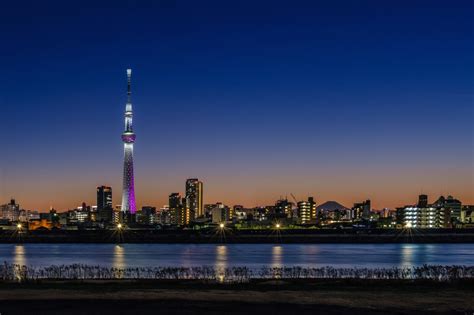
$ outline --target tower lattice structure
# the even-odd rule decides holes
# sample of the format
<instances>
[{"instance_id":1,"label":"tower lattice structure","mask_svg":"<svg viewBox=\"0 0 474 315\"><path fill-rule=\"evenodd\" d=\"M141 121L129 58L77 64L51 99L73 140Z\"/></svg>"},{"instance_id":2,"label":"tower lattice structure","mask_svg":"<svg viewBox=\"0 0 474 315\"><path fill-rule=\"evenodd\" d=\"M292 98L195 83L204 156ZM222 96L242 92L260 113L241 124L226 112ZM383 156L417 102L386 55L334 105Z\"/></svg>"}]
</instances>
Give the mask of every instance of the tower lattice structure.
<instances>
[{"instance_id":1,"label":"tower lattice structure","mask_svg":"<svg viewBox=\"0 0 474 315\"><path fill-rule=\"evenodd\" d=\"M133 153L134 144L136 137L135 133L133 131L133 113L131 99L131 69L127 69L127 80L128 84L127 93L127 100L125 114L125 129L122 135L122 140L124 144L124 156L123 179L122 206L120 207L123 212L127 211L133 214L136 212L136 207L134 183L134 176Z\"/></svg>"}]
</instances>

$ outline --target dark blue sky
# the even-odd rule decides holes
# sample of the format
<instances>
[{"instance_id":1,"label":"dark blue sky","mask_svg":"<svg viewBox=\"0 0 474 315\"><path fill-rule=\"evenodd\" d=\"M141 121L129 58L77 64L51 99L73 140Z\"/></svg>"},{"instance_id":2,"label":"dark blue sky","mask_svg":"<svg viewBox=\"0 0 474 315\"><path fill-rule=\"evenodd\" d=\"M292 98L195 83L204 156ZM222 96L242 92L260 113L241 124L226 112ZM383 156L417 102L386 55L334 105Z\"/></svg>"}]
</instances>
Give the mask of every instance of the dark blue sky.
<instances>
[{"instance_id":1,"label":"dark blue sky","mask_svg":"<svg viewBox=\"0 0 474 315\"><path fill-rule=\"evenodd\" d=\"M115 1L98 5L93 1L17 1L3 4L0 13L1 56L0 103L3 116L4 143L1 161L0 201L13 196L30 208L46 209L50 204L60 208L73 207L83 201L94 203L94 186L101 184L113 185L117 204L121 190L122 133L126 83L125 68L133 67L133 97L137 138L135 150L137 203L161 206L171 191L183 191L185 178L197 176L205 181L205 202L243 203L249 206L268 203L292 191L299 199L313 194L320 202L333 198L347 204L370 197L378 207L410 203L420 191L432 195L451 193L467 202L474 202L473 85L473 3L469 1Z\"/></svg>"}]
</instances>

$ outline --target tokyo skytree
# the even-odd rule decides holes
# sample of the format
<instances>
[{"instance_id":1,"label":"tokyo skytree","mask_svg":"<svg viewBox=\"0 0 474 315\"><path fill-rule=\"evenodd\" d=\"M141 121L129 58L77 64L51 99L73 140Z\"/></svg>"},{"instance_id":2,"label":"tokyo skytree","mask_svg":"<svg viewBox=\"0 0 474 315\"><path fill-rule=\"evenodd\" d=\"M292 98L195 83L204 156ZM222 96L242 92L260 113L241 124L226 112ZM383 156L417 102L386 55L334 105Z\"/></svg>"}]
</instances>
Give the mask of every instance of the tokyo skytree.
<instances>
[{"instance_id":1,"label":"tokyo skytree","mask_svg":"<svg viewBox=\"0 0 474 315\"><path fill-rule=\"evenodd\" d=\"M135 134L133 131L133 122L132 124L133 115L131 99L131 69L127 69L127 79L128 83L127 96L127 100L125 112L125 130L122 135L122 140L124 144L124 157L123 180L123 188L121 210L125 212L128 211L134 214L136 211L136 206L134 184L133 157L133 152L134 142L136 138Z\"/></svg>"}]
</instances>

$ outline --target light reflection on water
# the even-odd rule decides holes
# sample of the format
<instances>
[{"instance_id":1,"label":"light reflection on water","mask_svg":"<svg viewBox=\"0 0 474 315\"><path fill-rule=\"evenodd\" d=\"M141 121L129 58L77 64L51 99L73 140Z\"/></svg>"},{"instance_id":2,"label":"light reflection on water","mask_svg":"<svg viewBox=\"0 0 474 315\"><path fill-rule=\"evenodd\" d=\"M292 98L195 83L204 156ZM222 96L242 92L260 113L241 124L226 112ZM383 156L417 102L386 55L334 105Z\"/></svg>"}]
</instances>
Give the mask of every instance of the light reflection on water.
<instances>
[{"instance_id":1,"label":"light reflection on water","mask_svg":"<svg viewBox=\"0 0 474 315\"><path fill-rule=\"evenodd\" d=\"M121 245L116 245L114 246L113 261L113 267L118 268L122 268L126 267L125 260L125 251L123 246Z\"/></svg>"},{"instance_id":2,"label":"light reflection on water","mask_svg":"<svg viewBox=\"0 0 474 315\"><path fill-rule=\"evenodd\" d=\"M216 247L215 268L219 281L223 282L225 277L225 269L228 267L227 262L227 245L217 245Z\"/></svg>"},{"instance_id":3,"label":"light reflection on water","mask_svg":"<svg viewBox=\"0 0 474 315\"><path fill-rule=\"evenodd\" d=\"M24 245L16 245L14 246L13 259L12 263L14 264L23 265L27 265L27 262L25 256L25 249Z\"/></svg>"},{"instance_id":4,"label":"light reflection on water","mask_svg":"<svg viewBox=\"0 0 474 315\"><path fill-rule=\"evenodd\" d=\"M283 265L283 247L280 245L276 245L272 247L272 262L271 267L282 267Z\"/></svg>"},{"instance_id":5,"label":"light reflection on water","mask_svg":"<svg viewBox=\"0 0 474 315\"><path fill-rule=\"evenodd\" d=\"M121 268L129 266L181 266L185 267L200 266L213 266L217 269L236 266L246 266L250 268L257 268L263 266L279 267L288 266L319 267L323 266L346 267L383 267L406 266L429 264L456 265L474 265L474 244L277 244L229 244L225 245L203 244L92 244L0 244L0 261L24 265L44 266L76 263L117 267Z\"/></svg>"},{"instance_id":6,"label":"light reflection on water","mask_svg":"<svg viewBox=\"0 0 474 315\"><path fill-rule=\"evenodd\" d=\"M402 257L400 265L403 266L412 266L413 264L413 259L414 251L412 246L409 245L411 244L403 244L402 250L401 255L402 253Z\"/></svg>"}]
</instances>

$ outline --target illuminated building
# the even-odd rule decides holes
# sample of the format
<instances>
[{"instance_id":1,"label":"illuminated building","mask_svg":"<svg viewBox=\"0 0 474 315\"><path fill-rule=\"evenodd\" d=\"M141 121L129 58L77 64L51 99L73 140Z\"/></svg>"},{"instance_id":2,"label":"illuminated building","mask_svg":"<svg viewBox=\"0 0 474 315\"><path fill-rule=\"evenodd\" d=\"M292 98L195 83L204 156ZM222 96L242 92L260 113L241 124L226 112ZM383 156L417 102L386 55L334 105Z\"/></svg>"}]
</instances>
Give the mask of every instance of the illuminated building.
<instances>
[{"instance_id":1,"label":"illuminated building","mask_svg":"<svg viewBox=\"0 0 474 315\"><path fill-rule=\"evenodd\" d=\"M173 224L173 216L168 205L165 205L161 208L160 208L156 216L157 216L157 221L162 224L169 225L169 224Z\"/></svg>"},{"instance_id":2,"label":"illuminated building","mask_svg":"<svg viewBox=\"0 0 474 315\"><path fill-rule=\"evenodd\" d=\"M240 213L239 217L242 217L242 213L245 213L243 205L235 205L231 208L230 217L231 219L238 214L236 213L238 212Z\"/></svg>"},{"instance_id":3,"label":"illuminated building","mask_svg":"<svg viewBox=\"0 0 474 315\"><path fill-rule=\"evenodd\" d=\"M286 199L281 199L276 202L276 203L273 209L274 216L277 218L290 218L292 215L292 208L293 204Z\"/></svg>"},{"instance_id":4,"label":"illuminated building","mask_svg":"<svg viewBox=\"0 0 474 315\"><path fill-rule=\"evenodd\" d=\"M446 199L444 196L440 196L437 201L433 202L433 206L438 208L442 208L450 212L450 220L453 222L462 222L462 214L461 216L462 205L461 201L460 201L456 199L449 195Z\"/></svg>"},{"instance_id":5,"label":"illuminated building","mask_svg":"<svg viewBox=\"0 0 474 315\"><path fill-rule=\"evenodd\" d=\"M15 199L11 199L9 204L1 205L0 207L0 211L1 219L2 219L14 222L18 221L20 216L20 207L18 203L17 205Z\"/></svg>"},{"instance_id":6,"label":"illuminated building","mask_svg":"<svg viewBox=\"0 0 474 315\"><path fill-rule=\"evenodd\" d=\"M141 210L141 216L140 221L145 224L152 224L156 223L156 207L148 206L143 206Z\"/></svg>"},{"instance_id":7,"label":"illuminated building","mask_svg":"<svg viewBox=\"0 0 474 315\"><path fill-rule=\"evenodd\" d=\"M367 200L359 203L354 203L354 205L351 210L351 219L356 219L354 220L363 219L369 219L371 214L371 200Z\"/></svg>"},{"instance_id":8,"label":"illuminated building","mask_svg":"<svg viewBox=\"0 0 474 315\"><path fill-rule=\"evenodd\" d=\"M171 221L173 224L182 225L186 225L190 223L190 220L189 211L186 211L185 202L180 193L173 193L169 195L169 206L170 216Z\"/></svg>"},{"instance_id":9,"label":"illuminated building","mask_svg":"<svg viewBox=\"0 0 474 315\"><path fill-rule=\"evenodd\" d=\"M80 210L76 210L75 215L76 220L81 223L85 222L89 220L89 212L87 211Z\"/></svg>"},{"instance_id":10,"label":"illuminated building","mask_svg":"<svg viewBox=\"0 0 474 315\"><path fill-rule=\"evenodd\" d=\"M108 208L112 209L112 188L107 186L100 186L98 187L97 188L97 209L98 211L103 209Z\"/></svg>"},{"instance_id":11,"label":"illuminated building","mask_svg":"<svg viewBox=\"0 0 474 315\"><path fill-rule=\"evenodd\" d=\"M134 184L133 155L133 149L136 136L133 130L133 113L131 99L131 69L127 69L128 88L127 91L127 100L125 114L125 130L122 135L122 140L124 144L124 156L123 179L123 185L122 200L121 211L125 212L129 212L134 215L136 211L136 206Z\"/></svg>"},{"instance_id":12,"label":"illuminated building","mask_svg":"<svg viewBox=\"0 0 474 315\"><path fill-rule=\"evenodd\" d=\"M315 223L317 214L317 209L316 204L313 197L309 197L307 201L301 201L297 203L298 211L298 217L299 223L304 224L311 223Z\"/></svg>"},{"instance_id":13,"label":"illuminated building","mask_svg":"<svg viewBox=\"0 0 474 315\"><path fill-rule=\"evenodd\" d=\"M419 203L415 206L406 206L401 208L397 208L397 223L403 227L408 228L439 228L448 227L450 223L450 210L446 208L440 206L436 204L430 205L428 203L426 195L426 199L422 194L423 198L420 198ZM417 205L426 205L427 206L421 207Z\"/></svg>"},{"instance_id":14,"label":"illuminated building","mask_svg":"<svg viewBox=\"0 0 474 315\"><path fill-rule=\"evenodd\" d=\"M463 223L470 224L474 223L474 205L466 205L462 207L461 216L461 220Z\"/></svg>"},{"instance_id":15,"label":"illuminated building","mask_svg":"<svg viewBox=\"0 0 474 315\"><path fill-rule=\"evenodd\" d=\"M50 230L54 227L58 227L59 229L59 224L57 223L52 222L46 219L37 219L33 220L30 220L28 224L28 228L29 230L46 229Z\"/></svg>"},{"instance_id":16,"label":"illuminated building","mask_svg":"<svg viewBox=\"0 0 474 315\"><path fill-rule=\"evenodd\" d=\"M193 220L197 217L204 217L203 198L203 183L196 178L187 179L185 189L185 200L186 216L189 217L189 220Z\"/></svg>"},{"instance_id":17,"label":"illuminated building","mask_svg":"<svg viewBox=\"0 0 474 315\"><path fill-rule=\"evenodd\" d=\"M421 228L438 228L447 227L448 221L445 220L449 217L449 213L446 213L447 210L429 206L423 208L410 206L409 207L405 207L398 211L402 213L401 214L403 218L401 222L404 227Z\"/></svg>"},{"instance_id":18,"label":"illuminated building","mask_svg":"<svg viewBox=\"0 0 474 315\"><path fill-rule=\"evenodd\" d=\"M223 222L230 221L231 217L230 216L230 208L222 203L218 202L215 207L211 210L212 222L215 223L219 223Z\"/></svg>"}]
</instances>

